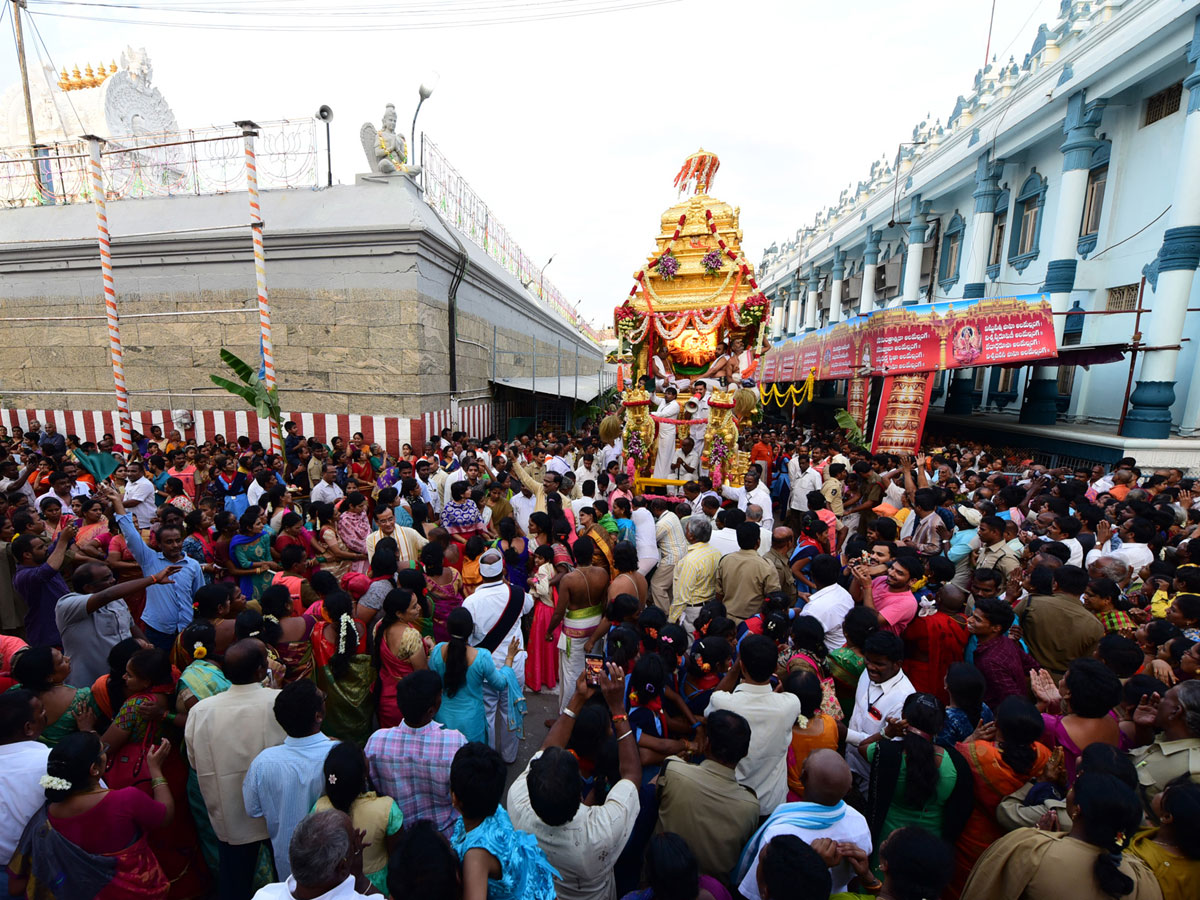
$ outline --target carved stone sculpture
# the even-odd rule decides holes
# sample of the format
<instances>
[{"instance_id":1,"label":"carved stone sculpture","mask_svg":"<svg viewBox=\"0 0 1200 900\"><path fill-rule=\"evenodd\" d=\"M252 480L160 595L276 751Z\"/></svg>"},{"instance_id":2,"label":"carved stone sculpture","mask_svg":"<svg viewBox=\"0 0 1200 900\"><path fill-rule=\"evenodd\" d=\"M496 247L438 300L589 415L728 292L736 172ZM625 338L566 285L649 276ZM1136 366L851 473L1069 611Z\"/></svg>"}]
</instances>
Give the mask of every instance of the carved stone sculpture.
<instances>
[{"instance_id":1,"label":"carved stone sculpture","mask_svg":"<svg viewBox=\"0 0 1200 900\"><path fill-rule=\"evenodd\" d=\"M408 148L404 136L396 132L397 118L394 104L387 104L382 119L382 127L378 129L371 123L364 123L360 130L360 138L372 173L387 175L397 174L414 175L420 173L420 166L408 166Z\"/></svg>"}]
</instances>

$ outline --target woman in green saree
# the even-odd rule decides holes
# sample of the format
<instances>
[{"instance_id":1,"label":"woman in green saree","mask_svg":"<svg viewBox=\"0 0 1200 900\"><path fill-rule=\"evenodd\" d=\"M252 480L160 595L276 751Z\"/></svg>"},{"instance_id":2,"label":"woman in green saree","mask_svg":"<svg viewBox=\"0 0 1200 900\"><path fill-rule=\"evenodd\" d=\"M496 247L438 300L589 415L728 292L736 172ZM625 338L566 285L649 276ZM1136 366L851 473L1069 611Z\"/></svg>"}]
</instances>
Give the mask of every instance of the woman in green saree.
<instances>
[{"instance_id":1,"label":"woman in green saree","mask_svg":"<svg viewBox=\"0 0 1200 900\"><path fill-rule=\"evenodd\" d=\"M185 716L199 701L228 690L231 684L213 658L217 644L215 627L210 621L196 620L181 633L179 642L189 662L180 675L175 701L175 714ZM210 870L215 873L219 867L219 843L214 831L195 771L189 764L186 789L188 803L195 823L197 841ZM268 845L264 845L259 855L254 884L256 888L272 883L274 874L273 858ZM187 761L186 751L181 743L180 756Z\"/></svg>"},{"instance_id":2,"label":"woman in green saree","mask_svg":"<svg viewBox=\"0 0 1200 900\"><path fill-rule=\"evenodd\" d=\"M12 676L20 686L35 693L42 702L45 709L48 724L39 737L41 742L53 747L67 735L77 731L94 729L98 710L89 687L76 687L66 684L71 672L71 660L55 647L30 647L20 651L13 662L11 670Z\"/></svg>"},{"instance_id":3,"label":"woman in green saree","mask_svg":"<svg viewBox=\"0 0 1200 900\"><path fill-rule=\"evenodd\" d=\"M373 689L376 679L376 671L367 648L367 628L353 617L354 600L345 592L340 590L327 595L322 607L323 623L312 630L313 656L316 683L326 694L326 712L322 729L328 736L363 746L372 732L371 722L374 709Z\"/></svg>"},{"instance_id":4,"label":"woman in green saree","mask_svg":"<svg viewBox=\"0 0 1200 900\"><path fill-rule=\"evenodd\" d=\"M272 582L271 531L266 526L266 512L256 505L249 508L240 516L238 533L231 539L229 547L230 558L235 567L232 573L238 576L241 590L247 601L258 601L262 593Z\"/></svg>"},{"instance_id":5,"label":"woman in green saree","mask_svg":"<svg viewBox=\"0 0 1200 900\"><path fill-rule=\"evenodd\" d=\"M175 702L175 713L185 716L200 700L227 691L231 684L212 657L216 648L216 629L212 623L197 619L180 634L179 645L189 662L180 675ZM219 864L219 844L212 826L195 770L189 764L187 779L187 797L196 825L198 842L211 871L217 871ZM187 759L185 751L180 754Z\"/></svg>"}]
</instances>

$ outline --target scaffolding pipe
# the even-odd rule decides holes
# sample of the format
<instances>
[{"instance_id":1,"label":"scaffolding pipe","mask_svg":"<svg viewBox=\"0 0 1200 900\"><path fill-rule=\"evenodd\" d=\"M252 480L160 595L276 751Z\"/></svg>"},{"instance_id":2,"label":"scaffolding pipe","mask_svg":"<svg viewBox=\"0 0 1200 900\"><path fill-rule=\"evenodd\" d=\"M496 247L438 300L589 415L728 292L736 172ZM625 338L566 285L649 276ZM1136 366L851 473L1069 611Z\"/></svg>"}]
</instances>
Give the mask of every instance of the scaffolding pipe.
<instances>
[{"instance_id":1,"label":"scaffolding pipe","mask_svg":"<svg viewBox=\"0 0 1200 900\"><path fill-rule=\"evenodd\" d=\"M123 317L127 319L138 318L165 317L181 316L227 314L255 311L253 307L244 307L218 310L179 311L154 313L127 314ZM50 316L48 317L14 317L0 318L0 323L8 322L76 321L89 321L107 318L103 316Z\"/></svg>"}]
</instances>

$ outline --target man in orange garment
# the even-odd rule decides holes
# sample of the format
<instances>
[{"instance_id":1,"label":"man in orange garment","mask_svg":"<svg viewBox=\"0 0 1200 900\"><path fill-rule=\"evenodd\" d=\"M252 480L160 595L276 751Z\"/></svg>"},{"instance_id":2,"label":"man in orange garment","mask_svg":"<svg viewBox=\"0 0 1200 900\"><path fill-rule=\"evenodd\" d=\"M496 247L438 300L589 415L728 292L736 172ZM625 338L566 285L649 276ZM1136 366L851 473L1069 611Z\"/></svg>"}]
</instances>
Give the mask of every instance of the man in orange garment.
<instances>
[{"instance_id":1,"label":"man in orange garment","mask_svg":"<svg viewBox=\"0 0 1200 900\"><path fill-rule=\"evenodd\" d=\"M771 444L767 442L767 436L765 432L760 432L750 454L751 463L760 463L762 470L761 482L769 486L771 482L771 465L774 454Z\"/></svg>"}]
</instances>

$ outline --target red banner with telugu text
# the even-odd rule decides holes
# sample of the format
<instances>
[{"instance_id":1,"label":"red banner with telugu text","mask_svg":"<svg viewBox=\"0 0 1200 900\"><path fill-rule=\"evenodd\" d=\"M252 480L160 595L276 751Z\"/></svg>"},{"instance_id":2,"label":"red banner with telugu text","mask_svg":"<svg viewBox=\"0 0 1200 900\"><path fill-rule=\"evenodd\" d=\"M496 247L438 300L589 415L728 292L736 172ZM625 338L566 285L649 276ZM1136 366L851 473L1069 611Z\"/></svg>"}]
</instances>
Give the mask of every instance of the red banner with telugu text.
<instances>
[{"instance_id":1,"label":"red banner with telugu text","mask_svg":"<svg viewBox=\"0 0 1200 900\"><path fill-rule=\"evenodd\" d=\"M803 380L814 367L818 381L877 375L887 376L968 367L999 365L1057 358L1058 353L1051 310L1045 294L1019 297L954 301L881 310L841 322L777 346L764 355L762 381L784 383Z\"/></svg>"}]
</instances>

